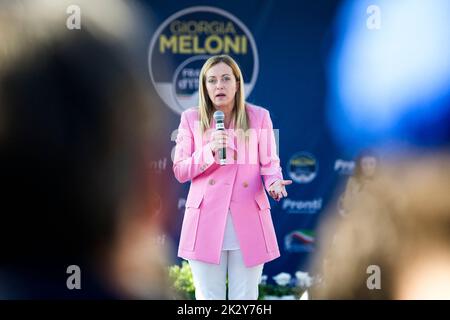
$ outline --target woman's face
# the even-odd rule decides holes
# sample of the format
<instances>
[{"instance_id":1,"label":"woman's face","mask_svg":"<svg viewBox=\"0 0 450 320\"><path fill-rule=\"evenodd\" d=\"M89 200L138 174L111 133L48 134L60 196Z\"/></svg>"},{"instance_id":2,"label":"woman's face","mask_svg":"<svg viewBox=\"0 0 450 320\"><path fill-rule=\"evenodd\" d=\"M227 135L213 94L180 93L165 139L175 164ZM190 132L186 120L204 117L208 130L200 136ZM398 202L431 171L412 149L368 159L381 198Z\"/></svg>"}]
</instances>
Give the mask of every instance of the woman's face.
<instances>
[{"instance_id":1,"label":"woman's face","mask_svg":"<svg viewBox=\"0 0 450 320\"><path fill-rule=\"evenodd\" d=\"M372 177L375 173L377 164L377 160L375 157L367 156L368 157L363 157L361 160L361 169L363 176L368 177Z\"/></svg>"},{"instance_id":2,"label":"woman's face","mask_svg":"<svg viewBox=\"0 0 450 320\"><path fill-rule=\"evenodd\" d=\"M237 86L238 84L231 68L226 63L220 62L209 69L205 74L206 78L206 86L209 98L210 98L213 104L217 109L225 112L229 112L233 109L234 105L235 95L237 91Z\"/></svg>"}]
</instances>

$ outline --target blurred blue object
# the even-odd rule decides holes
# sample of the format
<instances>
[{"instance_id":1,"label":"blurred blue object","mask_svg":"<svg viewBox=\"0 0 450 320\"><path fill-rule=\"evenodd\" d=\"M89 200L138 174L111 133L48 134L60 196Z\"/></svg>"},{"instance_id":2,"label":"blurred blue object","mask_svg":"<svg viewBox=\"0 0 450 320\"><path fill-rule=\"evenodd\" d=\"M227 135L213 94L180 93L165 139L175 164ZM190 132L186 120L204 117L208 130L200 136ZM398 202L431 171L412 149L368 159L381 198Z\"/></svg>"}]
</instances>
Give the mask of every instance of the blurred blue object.
<instances>
[{"instance_id":1,"label":"blurred blue object","mask_svg":"<svg viewBox=\"0 0 450 320\"><path fill-rule=\"evenodd\" d=\"M450 1L446 0L378 0L349 0L343 3L334 27L334 44L329 57L328 72L329 88L327 120L337 143L350 152L369 146L382 146L386 144L403 144L424 147L437 147L448 146L450 139Z\"/></svg>"}]
</instances>

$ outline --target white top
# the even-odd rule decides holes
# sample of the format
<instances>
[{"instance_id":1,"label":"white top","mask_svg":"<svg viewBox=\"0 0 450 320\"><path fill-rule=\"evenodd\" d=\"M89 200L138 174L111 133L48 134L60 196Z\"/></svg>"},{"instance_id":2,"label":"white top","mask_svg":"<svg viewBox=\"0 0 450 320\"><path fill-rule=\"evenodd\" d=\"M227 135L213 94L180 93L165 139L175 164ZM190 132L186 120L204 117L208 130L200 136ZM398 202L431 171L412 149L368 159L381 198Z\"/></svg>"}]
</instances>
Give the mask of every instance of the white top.
<instances>
[{"instance_id":1,"label":"white top","mask_svg":"<svg viewBox=\"0 0 450 320\"><path fill-rule=\"evenodd\" d=\"M240 248L239 243L237 238L232 220L231 212L229 208L229 210L227 215L227 219L225 229L224 237L223 241L222 250L239 250Z\"/></svg>"}]
</instances>

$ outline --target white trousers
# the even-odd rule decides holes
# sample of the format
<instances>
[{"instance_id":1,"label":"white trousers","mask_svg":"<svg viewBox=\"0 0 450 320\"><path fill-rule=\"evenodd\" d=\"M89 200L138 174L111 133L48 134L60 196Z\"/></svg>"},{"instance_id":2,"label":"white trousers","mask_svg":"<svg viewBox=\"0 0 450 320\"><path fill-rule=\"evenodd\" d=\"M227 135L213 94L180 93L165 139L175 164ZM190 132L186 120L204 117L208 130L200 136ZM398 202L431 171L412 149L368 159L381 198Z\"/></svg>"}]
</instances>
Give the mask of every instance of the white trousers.
<instances>
[{"instance_id":1,"label":"white trousers","mask_svg":"<svg viewBox=\"0 0 450 320\"><path fill-rule=\"evenodd\" d=\"M248 268L244 264L241 250L223 250L221 254L220 265L211 264L195 260L189 260L189 264L192 272L195 289L195 296L197 300L226 300L226 281L228 272L228 300L257 300L258 296L258 286L260 282L264 264Z\"/></svg>"}]
</instances>

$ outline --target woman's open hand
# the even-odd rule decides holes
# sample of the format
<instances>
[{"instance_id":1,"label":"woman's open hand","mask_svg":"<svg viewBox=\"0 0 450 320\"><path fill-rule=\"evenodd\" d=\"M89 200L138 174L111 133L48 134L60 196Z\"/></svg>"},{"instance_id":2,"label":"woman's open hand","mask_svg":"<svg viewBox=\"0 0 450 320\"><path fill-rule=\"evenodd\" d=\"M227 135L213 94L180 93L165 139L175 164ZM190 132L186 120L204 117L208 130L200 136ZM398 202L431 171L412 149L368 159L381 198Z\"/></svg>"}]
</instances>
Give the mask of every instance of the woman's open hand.
<instances>
[{"instance_id":1,"label":"woman's open hand","mask_svg":"<svg viewBox=\"0 0 450 320\"><path fill-rule=\"evenodd\" d=\"M277 201L280 201L283 197L287 197L287 192L285 186L288 185L292 184L292 180L278 180L276 181L270 185L269 189L269 193L272 198Z\"/></svg>"}]
</instances>

